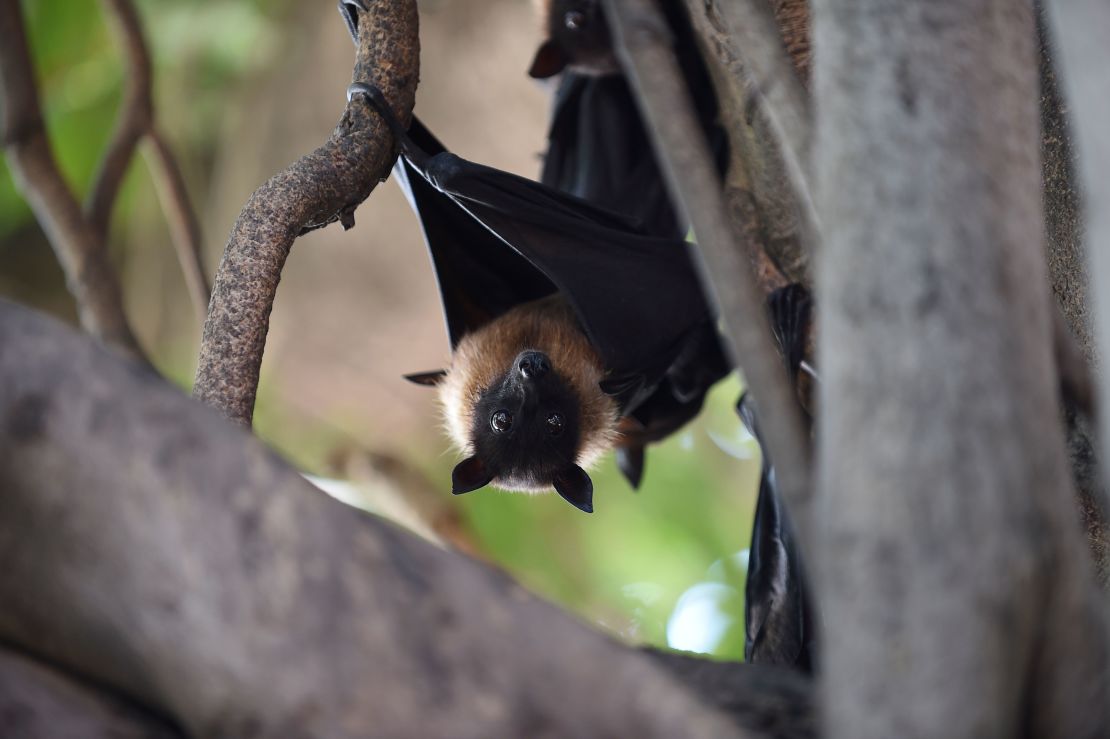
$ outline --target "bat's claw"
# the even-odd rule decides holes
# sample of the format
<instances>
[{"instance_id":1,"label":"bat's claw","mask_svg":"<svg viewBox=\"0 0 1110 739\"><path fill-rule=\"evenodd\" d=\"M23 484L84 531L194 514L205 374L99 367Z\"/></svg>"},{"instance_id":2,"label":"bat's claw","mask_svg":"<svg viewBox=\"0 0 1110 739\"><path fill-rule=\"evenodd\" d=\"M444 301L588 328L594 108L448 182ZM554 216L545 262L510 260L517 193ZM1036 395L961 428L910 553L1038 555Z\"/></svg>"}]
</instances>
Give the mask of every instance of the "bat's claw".
<instances>
[{"instance_id":1,"label":"bat's claw","mask_svg":"<svg viewBox=\"0 0 1110 739\"><path fill-rule=\"evenodd\" d=\"M422 169L427 165L428 155L419 148L410 138L406 128L402 126L394 111L379 88L368 83L360 82L355 82L347 87L347 99L349 103L357 95L364 96L374 109L382 118L401 147L402 151L407 159Z\"/></svg>"},{"instance_id":2,"label":"bat's claw","mask_svg":"<svg viewBox=\"0 0 1110 739\"><path fill-rule=\"evenodd\" d=\"M368 12L369 8L363 0L339 0L338 5L338 9L342 17L356 46L358 42L358 11Z\"/></svg>"},{"instance_id":3,"label":"bat's claw","mask_svg":"<svg viewBox=\"0 0 1110 739\"><path fill-rule=\"evenodd\" d=\"M357 95L363 95L382 118L398 141L403 142L407 139L407 131L400 123L381 90L375 86L362 82L353 82L347 89L347 99L349 103Z\"/></svg>"}]
</instances>

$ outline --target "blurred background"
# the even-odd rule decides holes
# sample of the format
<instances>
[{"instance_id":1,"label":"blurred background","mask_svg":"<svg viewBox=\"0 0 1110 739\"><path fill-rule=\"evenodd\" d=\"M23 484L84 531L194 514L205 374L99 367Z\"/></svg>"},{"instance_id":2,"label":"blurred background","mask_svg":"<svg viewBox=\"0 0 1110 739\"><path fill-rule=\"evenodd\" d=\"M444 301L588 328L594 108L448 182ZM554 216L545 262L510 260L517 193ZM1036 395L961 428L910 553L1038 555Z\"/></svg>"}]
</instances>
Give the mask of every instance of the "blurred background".
<instances>
[{"instance_id":1,"label":"blurred background","mask_svg":"<svg viewBox=\"0 0 1110 739\"><path fill-rule=\"evenodd\" d=\"M441 432L432 391L403 382L401 374L445 366L448 346L432 273L415 220L395 184L381 185L356 212L356 228L345 233L337 224L297 240L285 269L272 318L255 418L255 432L326 489L344 500L389 515L431 536L443 538L507 569L525 585L625 639L739 659L743 650L743 581L759 467L758 450L732 410L741 390L736 378L717 386L699 420L649 452L643 488L634 493L609 459L594 473L596 514L584 515L555 496L525 496L486 490L455 498L448 493L455 456ZM155 62L156 114L177 155L203 228L205 270L211 280L239 208L265 179L323 142L341 116L355 52L332 0L136 0ZM544 147L550 91L525 75L541 34L530 0L421 0L422 58L416 112L449 148L467 158L535 178ZM32 0L23 3L42 101L56 157L75 192L85 196L119 108L123 77L120 54L95 0ZM111 242L133 327L159 370L186 392L191 385L200 333L145 163L136 157L113 216ZM49 245L0 162L0 294L76 324L76 313Z\"/></svg>"}]
</instances>

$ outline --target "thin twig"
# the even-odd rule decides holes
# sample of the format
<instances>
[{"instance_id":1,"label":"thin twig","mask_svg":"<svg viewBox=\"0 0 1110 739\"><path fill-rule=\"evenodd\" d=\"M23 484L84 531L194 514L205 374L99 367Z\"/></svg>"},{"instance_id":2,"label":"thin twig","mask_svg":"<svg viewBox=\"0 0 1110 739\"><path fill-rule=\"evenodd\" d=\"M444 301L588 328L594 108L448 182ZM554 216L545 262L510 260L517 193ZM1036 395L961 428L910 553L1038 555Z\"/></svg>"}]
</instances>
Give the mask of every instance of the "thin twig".
<instances>
[{"instance_id":1,"label":"thin twig","mask_svg":"<svg viewBox=\"0 0 1110 739\"><path fill-rule=\"evenodd\" d=\"M809 541L810 459L793 393L779 363L762 309L762 303L742 245L738 244L726 218L725 205L705 143L688 133L698 128L669 39L669 31L659 10L651 0L606 0L607 15L613 28L616 47L647 121L670 187L693 226L702 260L704 284L715 296L732 350L763 409L770 454L775 460L784 497L796 519L804 541Z\"/></svg>"},{"instance_id":2,"label":"thin twig","mask_svg":"<svg viewBox=\"0 0 1110 739\"><path fill-rule=\"evenodd\" d=\"M216 278L210 308L205 324L193 395L239 424L250 425L270 315L281 271L293 243L299 235L338 220L346 227L354 225L353 211L388 173L395 158L394 143L386 126L361 95L348 103L342 119L327 142L266 182L252 194L232 229ZM375 2L369 12L359 11L359 43L353 80L377 86L391 102L398 117L406 123L411 116L418 76L417 10L414 0Z\"/></svg>"},{"instance_id":3,"label":"thin twig","mask_svg":"<svg viewBox=\"0 0 1110 739\"><path fill-rule=\"evenodd\" d=\"M102 240L107 238L112 210L122 183L139 142L151 126L153 119L151 60L136 11L128 0L103 0L105 15L112 25L125 57L126 82L119 115L114 132L99 166L85 209L87 219L96 237Z\"/></svg>"},{"instance_id":4,"label":"thin twig","mask_svg":"<svg viewBox=\"0 0 1110 739\"><path fill-rule=\"evenodd\" d=\"M106 240L113 206L137 146L145 138L149 146L147 160L170 231L189 295L202 326L206 317L209 298L209 289L202 262L202 237L180 170L164 135L155 124L152 63L138 14L130 0L102 0L106 17L113 26L126 60L127 79L120 113L113 136L103 158L86 206L86 216L98 237Z\"/></svg>"},{"instance_id":5,"label":"thin twig","mask_svg":"<svg viewBox=\"0 0 1110 739\"><path fill-rule=\"evenodd\" d=\"M202 239L200 227L189 200L182 173L162 133L156 126L152 126L146 136L147 147L145 152L149 170L170 227L171 235L189 293L198 316L198 325L202 326L206 318L210 295L210 289L204 269L202 258Z\"/></svg>"},{"instance_id":6,"label":"thin twig","mask_svg":"<svg viewBox=\"0 0 1110 739\"><path fill-rule=\"evenodd\" d=\"M89 226L73 193L65 181L53 157L45 129L24 28L24 23L19 0L0 0L0 81L2 85L4 150L18 187L44 230L64 271L70 292L74 295L83 327L96 337L136 357L144 357L126 319L119 282L109 260L105 243Z\"/></svg>"}]
</instances>

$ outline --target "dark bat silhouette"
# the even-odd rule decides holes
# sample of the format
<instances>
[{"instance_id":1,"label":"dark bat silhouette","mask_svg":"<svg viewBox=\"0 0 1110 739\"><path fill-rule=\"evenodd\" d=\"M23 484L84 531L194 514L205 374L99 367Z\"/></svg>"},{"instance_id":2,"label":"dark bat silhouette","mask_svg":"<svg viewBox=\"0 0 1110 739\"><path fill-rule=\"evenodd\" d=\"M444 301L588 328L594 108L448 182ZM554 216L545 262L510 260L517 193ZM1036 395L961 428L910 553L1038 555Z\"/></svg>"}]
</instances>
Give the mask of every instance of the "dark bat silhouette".
<instances>
[{"instance_id":1,"label":"dark bat silhouette","mask_svg":"<svg viewBox=\"0 0 1110 739\"><path fill-rule=\"evenodd\" d=\"M737 410L746 427L764 450L749 555L745 603L745 659L749 662L792 666L808 671L813 668L816 649L816 607L809 588L794 529L778 488L774 466L767 454L760 430L754 400L747 392L738 401ZM790 378L799 390L799 401L805 416L809 421L808 380L816 380L812 370L805 362L813 302L803 286L793 283L769 295L767 306L773 334Z\"/></svg>"},{"instance_id":2,"label":"dark bat silhouette","mask_svg":"<svg viewBox=\"0 0 1110 739\"><path fill-rule=\"evenodd\" d=\"M592 484L582 468L606 449L623 442L639 446L667 435L698 413L708 388L728 372L711 311L692 262L692 245L682 240L648 235L627 218L541 184L462 159L446 151L418 121L405 132L376 88L355 84L350 93L366 95L392 128L404 152L394 171L421 221L437 276L453 354L451 369L409 376L415 382L439 385L450 431L467 456L453 472L453 491L460 494L492 483L505 488L532 491L554 489L578 508L592 511Z\"/></svg>"}]
</instances>

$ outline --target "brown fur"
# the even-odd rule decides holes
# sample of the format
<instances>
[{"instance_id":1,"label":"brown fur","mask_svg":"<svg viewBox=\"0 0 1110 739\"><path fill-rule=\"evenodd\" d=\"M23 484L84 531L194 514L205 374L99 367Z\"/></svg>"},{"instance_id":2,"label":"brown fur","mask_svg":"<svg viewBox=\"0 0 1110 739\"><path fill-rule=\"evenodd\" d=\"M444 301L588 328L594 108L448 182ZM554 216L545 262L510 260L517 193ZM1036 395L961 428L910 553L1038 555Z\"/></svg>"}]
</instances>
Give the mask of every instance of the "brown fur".
<instances>
[{"instance_id":1,"label":"brown fur","mask_svg":"<svg viewBox=\"0 0 1110 739\"><path fill-rule=\"evenodd\" d=\"M579 326L570 307L557 295L518 306L478 330L465 335L458 343L447 376L439 386L439 396L449 433L461 451L468 455L474 452L470 435L474 410L481 394L508 370L520 352L531 349L544 352L550 359L553 368L576 392L580 405L580 439L577 463L586 468L612 447L616 434L617 412L615 402L599 390L598 383L606 376L600 358Z\"/></svg>"}]
</instances>

